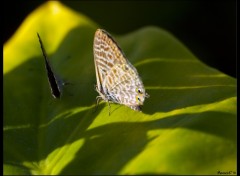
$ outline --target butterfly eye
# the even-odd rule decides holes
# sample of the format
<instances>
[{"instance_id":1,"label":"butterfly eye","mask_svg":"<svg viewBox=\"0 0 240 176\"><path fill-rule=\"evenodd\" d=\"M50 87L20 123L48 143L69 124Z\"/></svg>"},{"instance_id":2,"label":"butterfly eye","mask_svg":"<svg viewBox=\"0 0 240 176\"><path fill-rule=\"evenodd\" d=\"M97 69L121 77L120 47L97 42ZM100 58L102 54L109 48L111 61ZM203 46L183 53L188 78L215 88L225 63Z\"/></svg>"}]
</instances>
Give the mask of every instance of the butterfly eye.
<instances>
[{"instance_id":1,"label":"butterfly eye","mask_svg":"<svg viewBox=\"0 0 240 176\"><path fill-rule=\"evenodd\" d=\"M139 97L137 98L140 103L140 98Z\"/></svg>"},{"instance_id":2,"label":"butterfly eye","mask_svg":"<svg viewBox=\"0 0 240 176\"><path fill-rule=\"evenodd\" d=\"M136 90L138 91L138 93L142 94L142 93L141 89Z\"/></svg>"}]
</instances>

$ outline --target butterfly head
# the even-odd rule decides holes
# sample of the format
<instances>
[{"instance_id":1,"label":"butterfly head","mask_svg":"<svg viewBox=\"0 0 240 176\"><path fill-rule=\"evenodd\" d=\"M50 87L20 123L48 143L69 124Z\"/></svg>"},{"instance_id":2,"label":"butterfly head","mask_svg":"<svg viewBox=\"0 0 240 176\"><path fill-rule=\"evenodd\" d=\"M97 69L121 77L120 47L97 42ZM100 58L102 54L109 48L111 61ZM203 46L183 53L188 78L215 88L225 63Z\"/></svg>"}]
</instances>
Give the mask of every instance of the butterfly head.
<instances>
[{"instance_id":1,"label":"butterfly head","mask_svg":"<svg viewBox=\"0 0 240 176\"><path fill-rule=\"evenodd\" d=\"M144 89L138 88L136 89L137 95L136 96L136 100L139 105L143 105L143 103L146 97L147 99L149 96L145 91Z\"/></svg>"}]
</instances>

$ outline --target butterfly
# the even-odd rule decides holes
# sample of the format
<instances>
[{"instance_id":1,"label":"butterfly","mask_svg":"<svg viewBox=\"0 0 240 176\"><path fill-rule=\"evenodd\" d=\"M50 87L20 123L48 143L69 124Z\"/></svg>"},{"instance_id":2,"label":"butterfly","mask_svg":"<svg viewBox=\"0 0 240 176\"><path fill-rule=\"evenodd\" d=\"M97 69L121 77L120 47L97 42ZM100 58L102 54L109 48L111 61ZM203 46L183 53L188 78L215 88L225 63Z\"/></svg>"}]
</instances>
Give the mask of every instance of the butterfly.
<instances>
[{"instance_id":1,"label":"butterfly","mask_svg":"<svg viewBox=\"0 0 240 176\"><path fill-rule=\"evenodd\" d=\"M109 115L110 113L110 106L109 102L111 102L125 105L136 111L141 111L141 106L143 105L145 98L148 98L149 96L146 92L143 84L136 69L126 58L124 54L121 49L111 35L106 31L102 29L97 29L95 33L93 45L93 49L95 69L97 82L95 89L100 95L96 97L98 105L99 100L103 100L108 103L109 107Z\"/></svg>"},{"instance_id":2,"label":"butterfly","mask_svg":"<svg viewBox=\"0 0 240 176\"><path fill-rule=\"evenodd\" d=\"M37 33L41 48L43 56L44 56L45 63L45 67L47 72L48 81L51 89L51 93L54 98L60 98L60 97L62 93L62 88L64 84L65 86L65 83L55 75L49 63L46 52L41 39L39 34Z\"/></svg>"}]
</instances>

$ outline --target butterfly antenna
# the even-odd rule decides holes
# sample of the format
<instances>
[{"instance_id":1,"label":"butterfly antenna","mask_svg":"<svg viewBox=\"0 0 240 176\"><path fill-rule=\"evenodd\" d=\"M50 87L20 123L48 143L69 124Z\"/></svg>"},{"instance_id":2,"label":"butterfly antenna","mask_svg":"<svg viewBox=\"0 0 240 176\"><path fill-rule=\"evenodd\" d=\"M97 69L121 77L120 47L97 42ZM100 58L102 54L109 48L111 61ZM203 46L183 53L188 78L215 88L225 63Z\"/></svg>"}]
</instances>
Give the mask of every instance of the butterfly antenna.
<instances>
[{"instance_id":1,"label":"butterfly antenna","mask_svg":"<svg viewBox=\"0 0 240 176\"><path fill-rule=\"evenodd\" d=\"M148 98L151 96L147 93L145 93L145 97Z\"/></svg>"},{"instance_id":2,"label":"butterfly antenna","mask_svg":"<svg viewBox=\"0 0 240 176\"><path fill-rule=\"evenodd\" d=\"M75 85L73 83L69 82L63 82L64 87L66 85Z\"/></svg>"}]
</instances>

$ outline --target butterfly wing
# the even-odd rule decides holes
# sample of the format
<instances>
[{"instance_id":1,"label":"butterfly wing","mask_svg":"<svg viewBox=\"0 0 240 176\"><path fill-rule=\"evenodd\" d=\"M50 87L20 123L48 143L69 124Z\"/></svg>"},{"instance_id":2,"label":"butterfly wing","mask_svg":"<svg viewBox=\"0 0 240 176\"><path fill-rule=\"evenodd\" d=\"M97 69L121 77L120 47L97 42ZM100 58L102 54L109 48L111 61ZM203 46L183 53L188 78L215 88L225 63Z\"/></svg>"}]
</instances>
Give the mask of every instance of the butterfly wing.
<instances>
[{"instance_id":1,"label":"butterfly wing","mask_svg":"<svg viewBox=\"0 0 240 176\"><path fill-rule=\"evenodd\" d=\"M117 64L122 64L127 62L122 53L121 50L111 36L105 30L99 29L95 32L95 33L93 49L94 55L95 73L96 71L97 86L98 90L102 93L107 93L104 89L103 81L105 80L106 76L113 66Z\"/></svg>"},{"instance_id":2,"label":"butterfly wing","mask_svg":"<svg viewBox=\"0 0 240 176\"><path fill-rule=\"evenodd\" d=\"M105 81L105 85L109 93L110 99L117 103L123 104L130 107L135 110L139 110L139 107L141 104L142 106L146 96L144 86L135 68L131 65L121 65L117 64L119 65L115 65L106 77Z\"/></svg>"}]
</instances>

